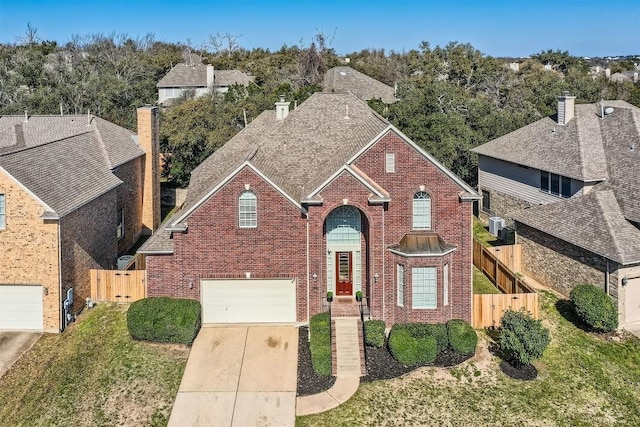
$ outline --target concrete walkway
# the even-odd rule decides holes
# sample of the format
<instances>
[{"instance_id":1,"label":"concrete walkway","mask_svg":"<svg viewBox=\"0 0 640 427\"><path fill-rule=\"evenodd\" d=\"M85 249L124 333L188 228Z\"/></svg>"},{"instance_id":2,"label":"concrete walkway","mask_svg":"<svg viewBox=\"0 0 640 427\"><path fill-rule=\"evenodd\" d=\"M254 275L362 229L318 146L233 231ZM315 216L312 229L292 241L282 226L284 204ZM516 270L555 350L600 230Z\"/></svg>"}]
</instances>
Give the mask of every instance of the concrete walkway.
<instances>
[{"instance_id":1,"label":"concrete walkway","mask_svg":"<svg viewBox=\"0 0 640 427\"><path fill-rule=\"evenodd\" d=\"M169 421L169 427L202 426L240 427L257 425L266 426L295 426L295 415L297 376L298 330L292 326L225 326L203 327L194 341Z\"/></svg>"},{"instance_id":2,"label":"concrete walkway","mask_svg":"<svg viewBox=\"0 0 640 427\"><path fill-rule=\"evenodd\" d=\"M330 389L324 392L309 396L297 397L296 414L298 416L320 413L336 407L343 403L353 396L359 387L361 374L360 357L360 345L358 333L358 318L334 318L335 326L336 359L337 363L336 370L336 381Z\"/></svg>"}]
</instances>

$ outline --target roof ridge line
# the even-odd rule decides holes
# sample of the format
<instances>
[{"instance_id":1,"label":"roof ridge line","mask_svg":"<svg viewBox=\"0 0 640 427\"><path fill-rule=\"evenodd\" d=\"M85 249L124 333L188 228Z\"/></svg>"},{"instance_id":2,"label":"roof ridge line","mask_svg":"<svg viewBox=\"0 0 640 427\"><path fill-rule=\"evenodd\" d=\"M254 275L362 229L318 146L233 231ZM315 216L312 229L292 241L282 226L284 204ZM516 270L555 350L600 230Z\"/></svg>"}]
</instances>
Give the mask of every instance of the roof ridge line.
<instances>
[{"instance_id":1,"label":"roof ridge line","mask_svg":"<svg viewBox=\"0 0 640 427\"><path fill-rule=\"evenodd\" d=\"M15 146L5 147L0 147L0 157L6 156L25 151L42 147L48 146L48 145L60 142L79 136L87 134L92 132L91 130L87 130L70 136L50 141L41 144L30 146L26 146L20 149L11 151L3 152L2 153L3 149L14 147Z\"/></svg>"},{"instance_id":2,"label":"roof ridge line","mask_svg":"<svg viewBox=\"0 0 640 427\"><path fill-rule=\"evenodd\" d=\"M97 121L92 120L92 124L91 125L92 129L96 136L101 153L102 153L108 168L113 170L113 165L112 165L105 145L100 132L97 125ZM91 117L94 118L96 117Z\"/></svg>"},{"instance_id":3,"label":"roof ridge line","mask_svg":"<svg viewBox=\"0 0 640 427\"><path fill-rule=\"evenodd\" d=\"M605 193L608 192L613 199L618 212L622 214L619 204L612 190L611 189L593 193L595 197L598 205L603 216L604 221L612 241L616 255L620 260L622 260L619 242L616 234L612 226L611 219L609 215L609 211L603 205L604 202L601 197L606 197ZM626 221L623 214L622 219Z\"/></svg>"}]
</instances>

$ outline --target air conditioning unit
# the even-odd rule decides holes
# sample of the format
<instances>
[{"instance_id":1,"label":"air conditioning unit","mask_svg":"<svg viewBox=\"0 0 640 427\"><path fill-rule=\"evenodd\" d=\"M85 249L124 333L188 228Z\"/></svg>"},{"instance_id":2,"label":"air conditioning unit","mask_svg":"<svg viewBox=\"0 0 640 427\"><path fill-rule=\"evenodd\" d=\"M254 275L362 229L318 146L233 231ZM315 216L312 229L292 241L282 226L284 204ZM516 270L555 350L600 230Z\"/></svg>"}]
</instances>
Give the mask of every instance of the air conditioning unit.
<instances>
[{"instance_id":1,"label":"air conditioning unit","mask_svg":"<svg viewBox=\"0 0 640 427\"><path fill-rule=\"evenodd\" d=\"M489 232L495 236L499 236L500 232L504 227L505 225L505 220L500 217L490 217L489 220Z\"/></svg>"}]
</instances>

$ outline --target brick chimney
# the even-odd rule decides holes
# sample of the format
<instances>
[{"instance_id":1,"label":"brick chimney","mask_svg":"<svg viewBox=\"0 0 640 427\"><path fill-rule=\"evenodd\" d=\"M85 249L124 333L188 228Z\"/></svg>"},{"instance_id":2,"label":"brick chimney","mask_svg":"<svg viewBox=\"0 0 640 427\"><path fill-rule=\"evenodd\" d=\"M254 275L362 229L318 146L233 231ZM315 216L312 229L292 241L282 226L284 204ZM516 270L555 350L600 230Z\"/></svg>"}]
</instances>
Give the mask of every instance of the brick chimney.
<instances>
[{"instance_id":1,"label":"brick chimney","mask_svg":"<svg viewBox=\"0 0 640 427\"><path fill-rule=\"evenodd\" d=\"M278 120L282 120L286 118L288 116L290 103L285 101L285 97L284 95L280 95L280 101L275 103L276 109L276 119Z\"/></svg>"},{"instance_id":2,"label":"brick chimney","mask_svg":"<svg viewBox=\"0 0 640 427\"><path fill-rule=\"evenodd\" d=\"M159 149L159 124L158 107L145 106L137 109L138 142L140 146L146 153L144 160L143 175L142 226L142 234L150 234L159 227L161 216L160 210Z\"/></svg>"},{"instance_id":3,"label":"brick chimney","mask_svg":"<svg viewBox=\"0 0 640 427\"><path fill-rule=\"evenodd\" d=\"M570 96L568 91L564 91L562 95L557 97L558 101L558 105L557 118L558 124L563 126L569 123L570 120L574 118L575 110L574 106L575 96Z\"/></svg>"}]
</instances>

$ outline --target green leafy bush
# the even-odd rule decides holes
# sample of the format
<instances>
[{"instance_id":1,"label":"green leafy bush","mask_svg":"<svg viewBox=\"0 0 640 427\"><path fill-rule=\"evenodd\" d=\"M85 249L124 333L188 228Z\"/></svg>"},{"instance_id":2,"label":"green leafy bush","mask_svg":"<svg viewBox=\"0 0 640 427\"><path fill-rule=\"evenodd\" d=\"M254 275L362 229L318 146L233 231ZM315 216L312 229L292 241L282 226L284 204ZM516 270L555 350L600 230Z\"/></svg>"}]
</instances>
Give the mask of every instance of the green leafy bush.
<instances>
[{"instance_id":1,"label":"green leafy bush","mask_svg":"<svg viewBox=\"0 0 640 427\"><path fill-rule=\"evenodd\" d=\"M310 348L313 370L320 375L331 375L332 358L331 349L331 332L330 317L328 312L313 315L310 320Z\"/></svg>"},{"instance_id":2,"label":"green leafy bush","mask_svg":"<svg viewBox=\"0 0 640 427\"><path fill-rule=\"evenodd\" d=\"M447 328L445 324L412 323L407 323L405 324L396 324L394 327L403 329L409 332L413 337L418 339L430 336L432 336L436 338L438 353L449 346Z\"/></svg>"},{"instance_id":3,"label":"green leafy bush","mask_svg":"<svg viewBox=\"0 0 640 427\"><path fill-rule=\"evenodd\" d=\"M431 335L427 335L417 338L410 333L411 324L400 324L393 327L390 333L388 345L392 356L401 363L407 365L422 365L429 364L434 362L438 353L438 344L435 336Z\"/></svg>"},{"instance_id":4,"label":"green leafy bush","mask_svg":"<svg viewBox=\"0 0 640 427\"><path fill-rule=\"evenodd\" d=\"M381 320L368 320L364 322L364 329L365 341L366 345L379 348L385 345L385 322Z\"/></svg>"},{"instance_id":5,"label":"green leafy bush","mask_svg":"<svg viewBox=\"0 0 640 427\"><path fill-rule=\"evenodd\" d=\"M520 365L529 365L534 360L542 356L545 349L550 342L549 331L543 327L541 321L532 318L531 315L523 310L517 311L509 309L505 313L502 319L502 327L499 342L499 346L506 359L513 363Z\"/></svg>"},{"instance_id":6,"label":"green leafy bush","mask_svg":"<svg viewBox=\"0 0 640 427\"><path fill-rule=\"evenodd\" d=\"M462 355L467 355L474 354L478 339L476 331L466 322L460 319L454 319L447 322L446 326L451 349Z\"/></svg>"},{"instance_id":7,"label":"green leafy bush","mask_svg":"<svg viewBox=\"0 0 640 427\"><path fill-rule=\"evenodd\" d=\"M607 332L615 330L618 326L618 314L617 309L612 299L602 290L592 285L585 284L577 286L571 291L570 296L577 314L583 321L594 329L600 331Z\"/></svg>"},{"instance_id":8,"label":"green leafy bush","mask_svg":"<svg viewBox=\"0 0 640 427\"><path fill-rule=\"evenodd\" d=\"M166 297L155 297L142 299L131 304L127 313L127 323L129 331L133 339L167 343L178 343L190 345L196 337L201 325L201 306L199 301L187 299L177 299Z\"/></svg>"}]
</instances>

